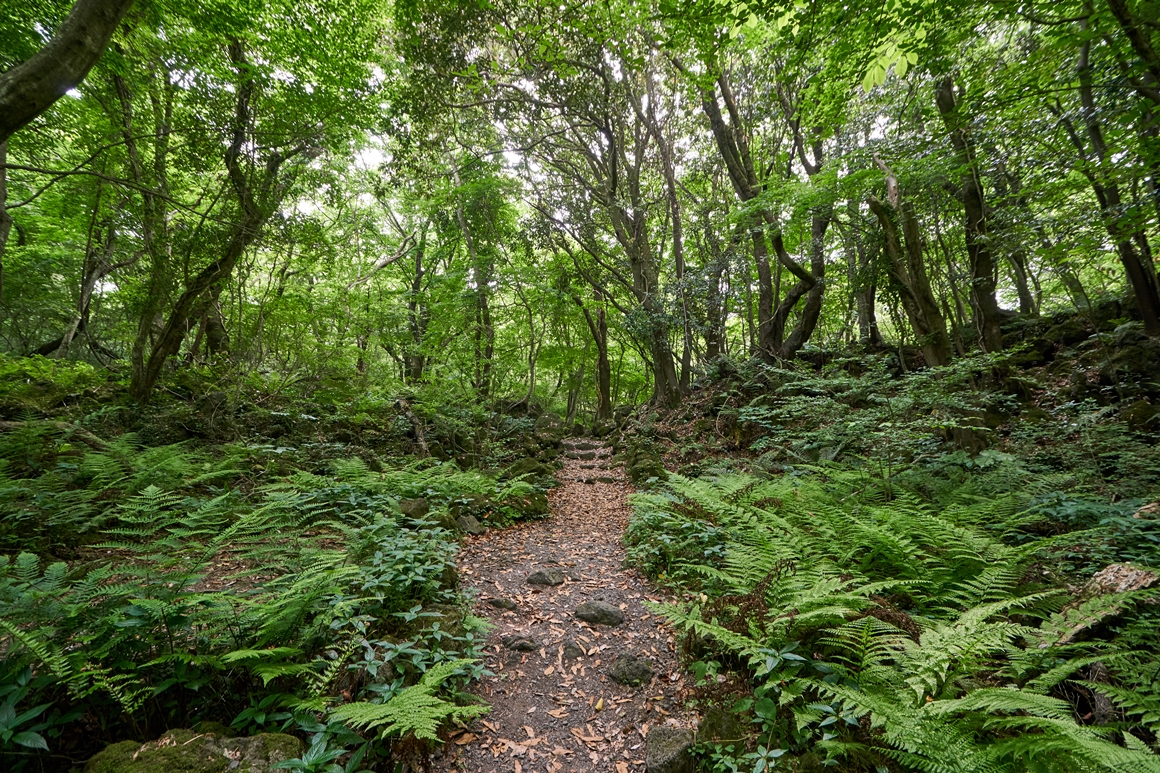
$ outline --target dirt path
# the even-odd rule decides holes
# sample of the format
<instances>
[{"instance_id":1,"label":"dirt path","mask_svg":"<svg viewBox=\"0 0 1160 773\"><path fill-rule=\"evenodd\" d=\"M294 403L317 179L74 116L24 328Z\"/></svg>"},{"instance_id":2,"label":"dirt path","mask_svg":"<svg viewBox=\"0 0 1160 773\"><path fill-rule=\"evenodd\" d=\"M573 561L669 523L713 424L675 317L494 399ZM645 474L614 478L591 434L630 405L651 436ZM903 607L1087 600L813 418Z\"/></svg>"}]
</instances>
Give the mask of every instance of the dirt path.
<instances>
[{"instance_id":1,"label":"dirt path","mask_svg":"<svg viewBox=\"0 0 1160 773\"><path fill-rule=\"evenodd\" d=\"M493 622L486 653L487 667L496 674L479 683L474 691L493 706L490 714L456 737L435 761L437 770L475 773L605 771L620 773L645 770L645 734L652 725L694 726L694 718L681 712L686 683L677 665L672 632L641 603L661 598L638 573L622 568L624 552L620 539L631 513L625 497L632 491L621 470L609 468L608 449L595 443L575 441L567 446L564 468L557 476L563 485L550 492L551 517L469 539L459 557L461 582L475 593L474 613ZM619 626L584 622L573 614L585 602L604 602L597 615L624 615ZM646 660L652 672L638 688L619 683L609 674L637 669ZM547 577L559 585L528 584L530 574L543 570Z\"/></svg>"}]
</instances>

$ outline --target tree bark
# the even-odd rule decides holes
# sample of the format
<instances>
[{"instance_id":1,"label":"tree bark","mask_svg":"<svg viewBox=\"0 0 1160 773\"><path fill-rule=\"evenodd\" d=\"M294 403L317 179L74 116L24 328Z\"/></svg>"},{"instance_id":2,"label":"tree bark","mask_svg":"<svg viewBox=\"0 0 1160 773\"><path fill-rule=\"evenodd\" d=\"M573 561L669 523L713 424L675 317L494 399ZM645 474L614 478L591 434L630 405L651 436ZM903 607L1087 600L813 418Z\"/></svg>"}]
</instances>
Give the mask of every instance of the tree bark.
<instances>
[{"instance_id":1,"label":"tree bark","mask_svg":"<svg viewBox=\"0 0 1160 773\"><path fill-rule=\"evenodd\" d=\"M425 272L423 261L426 243L426 231L425 229L415 253L415 272L413 276L407 301L409 330L411 335L411 344L408 351L404 355L408 381L413 384L423 382L426 358L422 351L422 347L430 315L428 308L420 300Z\"/></svg>"},{"instance_id":2,"label":"tree bark","mask_svg":"<svg viewBox=\"0 0 1160 773\"><path fill-rule=\"evenodd\" d=\"M1086 164L1080 171L1086 176L1101 207L1104 224L1113 242L1139 306L1146 332L1152 336L1160 336L1160 280L1151 259L1137 251L1137 244L1147 246L1147 236L1134 224L1125 207L1118 184L1104 167L1108 162L1108 149L1095 105L1090 63L1090 41L1082 44L1076 69L1080 86L1080 94L1084 124L1091 151L1090 157L1085 144L1066 116L1061 116L1061 121L1081 159Z\"/></svg>"},{"instance_id":3,"label":"tree bark","mask_svg":"<svg viewBox=\"0 0 1160 773\"><path fill-rule=\"evenodd\" d=\"M885 165L878 162L887 176L887 200L893 213L876 197L869 197L868 205L879 221L885 237L885 250L890 260L891 274L898 284L900 299L929 366L942 366L951 362L952 346L946 330L945 319L931 290L922 253L922 239L910 203L902 200L897 180ZM900 237L896 216L903 226Z\"/></svg>"},{"instance_id":4,"label":"tree bark","mask_svg":"<svg viewBox=\"0 0 1160 773\"><path fill-rule=\"evenodd\" d=\"M175 303L152 347L148 361L140 371L133 370L130 386L130 395L141 404L148 402L165 362L178 352L187 332L189 320L199 301L212 287L226 280L246 250L258 237L262 228L281 200L285 187L276 184L282 166L289 157L274 151L268 158L257 185L252 184L253 169L244 170L241 163L242 151L251 122L251 102L257 89L245 58L242 43L235 41L228 46L231 61L242 80L237 93L232 140L225 153L225 164L239 208L238 220L233 227L222 255L191 278Z\"/></svg>"},{"instance_id":5,"label":"tree bark","mask_svg":"<svg viewBox=\"0 0 1160 773\"><path fill-rule=\"evenodd\" d=\"M44 112L63 95L80 84L104 51L119 23L132 5L133 0L77 0L67 17L48 43L29 59L0 75L0 144Z\"/></svg>"},{"instance_id":6,"label":"tree bark","mask_svg":"<svg viewBox=\"0 0 1160 773\"><path fill-rule=\"evenodd\" d=\"M600 288L594 288L595 312L590 311L578 295L573 295L573 300L583 313L592 338L597 348L597 359L595 377L595 383L597 395L596 420L610 419L613 413L610 388L611 372L608 355L607 322L603 299L603 294Z\"/></svg>"},{"instance_id":7,"label":"tree bark","mask_svg":"<svg viewBox=\"0 0 1160 773\"><path fill-rule=\"evenodd\" d=\"M0 140L0 301L3 301L4 277L4 262L6 246L13 223L12 218L6 207L7 193L7 140Z\"/></svg>"},{"instance_id":8,"label":"tree bark","mask_svg":"<svg viewBox=\"0 0 1160 773\"><path fill-rule=\"evenodd\" d=\"M989 245L989 227L983 189L973 140L967 130L967 121L961 114L955 94L953 79L946 77L938 82L935 89L936 104L944 125L948 132L960 167L961 196L965 211L965 239L971 273L970 285L972 300L978 316L976 321L983 350L989 352L997 352L1003 348L1001 327L1002 313L996 298L997 270Z\"/></svg>"}]
</instances>

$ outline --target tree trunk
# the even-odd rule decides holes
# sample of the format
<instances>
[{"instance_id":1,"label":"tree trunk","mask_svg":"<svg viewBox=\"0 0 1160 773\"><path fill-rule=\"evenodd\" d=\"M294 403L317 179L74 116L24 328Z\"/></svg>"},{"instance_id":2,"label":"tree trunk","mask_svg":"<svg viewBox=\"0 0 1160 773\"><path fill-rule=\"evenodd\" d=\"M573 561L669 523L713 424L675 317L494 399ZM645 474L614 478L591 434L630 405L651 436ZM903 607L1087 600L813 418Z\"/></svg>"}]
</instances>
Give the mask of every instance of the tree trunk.
<instances>
[{"instance_id":1,"label":"tree trunk","mask_svg":"<svg viewBox=\"0 0 1160 773\"><path fill-rule=\"evenodd\" d=\"M426 359L422 351L422 346L430 316L426 304L421 304L420 300L425 272L423 264L426 241L425 230L416 251L415 264L415 271L411 284L407 302L408 312L408 324L411 337L411 345L408 352L404 354L408 381L413 384L422 382Z\"/></svg>"},{"instance_id":2,"label":"tree trunk","mask_svg":"<svg viewBox=\"0 0 1160 773\"><path fill-rule=\"evenodd\" d=\"M882 341L876 318L875 298L876 288L874 265L874 254L867 246L861 234L859 224L860 216L857 204L853 199L848 202L848 213L851 226L851 235L848 248L848 279L855 302L855 308L858 324L858 343L865 347L879 347Z\"/></svg>"},{"instance_id":3,"label":"tree trunk","mask_svg":"<svg viewBox=\"0 0 1160 773\"><path fill-rule=\"evenodd\" d=\"M13 223L12 218L6 207L7 193L7 140L0 140L0 301L3 301L4 275L4 260L6 247Z\"/></svg>"},{"instance_id":4,"label":"tree trunk","mask_svg":"<svg viewBox=\"0 0 1160 773\"><path fill-rule=\"evenodd\" d=\"M77 0L67 17L48 43L29 59L0 75L0 143L48 109L55 101L81 83L91 68L102 55L119 23L132 5L133 0Z\"/></svg>"},{"instance_id":5,"label":"tree trunk","mask_svg":"<svg viewBox=\"0 0 1160 773\"><path fill-rule=\"evenodd\" d=\"M1108 150L1094 101L1094 94L1089 60L1090 41L1082 45L1077 67L1085 130L1093 152L1090 158L1082 140L1066 118L1061 119L1082 160L1091 163L1081 170L1089 180L1101 208L1105 227L1111 237L1139 306L1146 332L1152 336L1160 336L1160 280L1150 258L1145 260L1137 250L1136 244L1148 245L1146 235L1133 225L1133 218L1125 215L1125 207L1118 184L1103 168L1108 161Z\"/></svg>"},{"instance_id":6,"label":"tree trunk","mask_svg":"<svg viewBox=\"0 0 1160 773\"><path fill-rule=\"evenodd\" d=\"M991 353L1002 350L1002 312L996 299L997 269L988 243L989 229L986 204L973 141L967 130L968 120L960 114L952 79L947 77L937 83L935 91L936 104L944 125L948 132L960 166L961 182L961 195L965 211L965 236L971 275L970 284L972 301L978 316L977 325L983 350Z\"/></svg>"},{"instance_id":7,"label":"tree trunk","mask_svg":"<svg viewBox=\"0 0 1160 773\"><path fill-rule=\"evenodd\" d=\"M281 201L286 186L274 184L287 157L276 151L268 158L256 185L252 181L256 176L253 161L247 162L251 169L244 170L241 163L242 151L251 122L251 102L256 88L240 42L234 40L229 47L230 58L242 80L237 93L232 140L225 153L225 162L232 188L238 203L239 214L223 254L190 279L183 293L179 296L152 347L148 361L140 372L133 370L129 393L140 403L147 402L167 360L178 352L187 332L189 320L198 302L211 288L227 279L247 248L257 239L263 226Z\"/></svg>"},{"instance_id":8,"label":"tree trunk","mask_svg":"<svg viewBox=\"0 0 1160 773\"><path fill-rule=\"evenodd\" d=\"M952 347L946 329L945 319L931 290L923 258L921 236L909 202L902 200L896 179L886 166L879 162L887 177L887 200L893 212L889 211L883 203L873 196L868 199L869 207L878 219L885 237L885 250L890 260L891 272L899 287L900 299L929 366L947 365L951 361ZM903 224L901 237L894 216Z\"/></svg>"},{"instance_id":9,"label":"tree trunk","mask_svg":"<svg viewBox=\"0 0 1160 773\"><path fill-rule=\"evenodd\" d=\"M607 321L603 293L600 288L594 287L595 311L590 311L579 296L574 294L572 298L584 315L591 337L597 348L597 360L595 374L595 384L597 396L596 420L610 419L613 413L610 388L611 370L608 355Z\"/></svg>"}]
</instances>

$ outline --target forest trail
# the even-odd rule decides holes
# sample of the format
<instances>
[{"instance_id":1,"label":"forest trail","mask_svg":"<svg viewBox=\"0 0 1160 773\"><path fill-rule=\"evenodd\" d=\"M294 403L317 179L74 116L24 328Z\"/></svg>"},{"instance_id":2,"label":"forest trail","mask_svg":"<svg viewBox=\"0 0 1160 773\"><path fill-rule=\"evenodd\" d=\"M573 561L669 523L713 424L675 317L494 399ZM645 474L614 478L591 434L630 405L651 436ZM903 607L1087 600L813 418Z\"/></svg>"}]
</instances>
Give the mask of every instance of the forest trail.
<instances>
[{"instance_id":1,"label":"forest trail","mask_svg":"<svg viewBox=\"0 0 1160 773\"><path fill-rule=\"evenodd\" d=\"M437 770L475 773L604 771L623 773L645 769L645 736L649 727L667 724L693 727L695 717L682 715L683 694L689 687L677 663L673 631L642 604L662 597L640 574L622 567L625 554L620 539L632 513L626 498L632 490L622 471L610 465L608 448L595 442L578 440L566 444L564 468L557 475L562 485L549 492L550 517L470 539L458 557L462 586L474 595L474 613L493 622L486 649L486 666L495 674L478 682L473 691L492 706L492 712L452 739L436 762ZM604 603L585 617L622 614L624 621L614 626L577 619L576 609L587 602ZM616 682L612 674L632 677L643 661L652 669L638 688ZM533 584L529 578L555 584Z\"/></svg>"}]
</instances>

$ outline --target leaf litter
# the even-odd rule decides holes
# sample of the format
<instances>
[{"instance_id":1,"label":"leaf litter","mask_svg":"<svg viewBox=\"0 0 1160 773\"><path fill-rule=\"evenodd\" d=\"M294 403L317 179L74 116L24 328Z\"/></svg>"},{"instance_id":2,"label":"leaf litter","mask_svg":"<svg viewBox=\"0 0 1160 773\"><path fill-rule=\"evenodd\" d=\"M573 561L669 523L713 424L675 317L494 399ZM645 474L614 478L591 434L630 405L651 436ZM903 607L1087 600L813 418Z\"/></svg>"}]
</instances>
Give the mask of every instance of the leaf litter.
<instances>
[{"instance_id":1,"label":"leaf litter","mask_svg":"<svg viewBox=\"0 0 1160 773\"><path fill-rule=\"evenodd\" d=\"M647 728L663 724L692 726L696 715L682 707L690 687L678 664L673 631L643 605L645 600L660 601L663 597L640 573L623 567L625 556L620 538L632 514L626 498L633 491L620 468L608 468L608 447L585 440L565 448L564 466L557 476L561 484L549 493L550 517L469 538L458 558L463 585L475 595L473 613L493 623L485 649L486 666L493 674L474 685L473 692L493 706L487 718L474 721L434 762L438 771L473 773L586 773L590 771L643 772ZM623 652L651 660L653 679L637 688L620 685L607 676L607 667ZM573 617L574 608L587 601L603 601L623 611L625 622L613 627L585 623ZM559 586L528 585L527 576L546 567L561 570L566 580ZM598 482L576 456L576 447L595 451L597 464L606 469ZM505 649L502 641L512 636L529 637L538 645L530 653ZM518 608L513 612L486 603L495 598L511 599Z\"/></svg>"}]
</instances>

